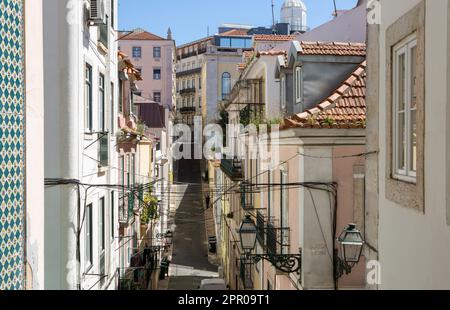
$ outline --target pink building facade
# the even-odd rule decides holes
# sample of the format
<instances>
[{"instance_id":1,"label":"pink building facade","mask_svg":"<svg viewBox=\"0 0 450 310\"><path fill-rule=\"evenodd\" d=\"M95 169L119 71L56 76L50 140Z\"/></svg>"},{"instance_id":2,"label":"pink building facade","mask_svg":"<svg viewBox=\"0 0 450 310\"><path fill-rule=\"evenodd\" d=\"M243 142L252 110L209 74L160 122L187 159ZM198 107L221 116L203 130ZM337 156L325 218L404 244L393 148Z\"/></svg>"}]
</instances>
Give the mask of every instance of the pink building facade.
<instances>
[{"instance_id":1,"label":"pink building facade","mask_svg":"<svg viewBox=\"0 0 450 310\"><path fill-rule=\"evenodd\" d=\"M166 107L172 107L173 103L174 89L173 85L175 68L174 67L175 42L172 39L169 31L168 38L163 38L140 29L136 29L132 33L122 34L119 43L119 47L120 51L128 55L137 69L141 72L142 81L137 82L138 89L136 93L145 98L153 100L162 104Z\"/></svg>"}]
</instances>

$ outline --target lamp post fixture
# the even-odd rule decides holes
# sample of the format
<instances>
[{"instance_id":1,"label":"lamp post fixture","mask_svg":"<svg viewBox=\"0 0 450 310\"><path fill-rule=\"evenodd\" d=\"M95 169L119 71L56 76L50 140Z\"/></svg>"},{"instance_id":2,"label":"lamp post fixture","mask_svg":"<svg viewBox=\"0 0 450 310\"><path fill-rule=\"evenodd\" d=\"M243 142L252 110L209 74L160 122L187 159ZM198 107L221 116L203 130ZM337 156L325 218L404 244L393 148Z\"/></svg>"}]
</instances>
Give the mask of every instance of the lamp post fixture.
<instances>
[{"instance_id":1,"label":"lamp post fixture","mask_svg":"<svg viewBox=\"0 0 450 310\"><path fill-rule=\"evenodd\" d=\"M358 264L361 258L363 246L364 246L365 242L361 234L360 230L358 230L356 224L351 223L345 228L341 234L337 239L337 241L340 245L340 254L343 256L336 255L336 278L340 278L344 273L349 274L354 266Z\"/></svg>"},{"instance_id":2,"label":"lamp post fixture","mask_svg":"<svg viewBox=\"0 0 450 310\"><path fill-rule=\"evenodd\" d=\"M167 231L166 235L165 233L166 244L170 246L173 244L173 233L170 229L169 231Z\"/></svg>"},{"instance_id":3,"label":"lamp post fixture","mask_svg":"<svg viewBox=\"0 0 450 310\"><path fill-rule=\"evenodd\" d=\"M252 254L251 252L255 249L256 245L257 235L257 229L255 223L251 218L249 214L242 222L239 230L239 234L241 246L245 253L245 258L257 263L262 260L266 260L270 262L275 268L282 272L287 273L295 273L300 274L301 266L301 254L274 254L270 253L264 254Z\"/></svg>"}]
</instances>

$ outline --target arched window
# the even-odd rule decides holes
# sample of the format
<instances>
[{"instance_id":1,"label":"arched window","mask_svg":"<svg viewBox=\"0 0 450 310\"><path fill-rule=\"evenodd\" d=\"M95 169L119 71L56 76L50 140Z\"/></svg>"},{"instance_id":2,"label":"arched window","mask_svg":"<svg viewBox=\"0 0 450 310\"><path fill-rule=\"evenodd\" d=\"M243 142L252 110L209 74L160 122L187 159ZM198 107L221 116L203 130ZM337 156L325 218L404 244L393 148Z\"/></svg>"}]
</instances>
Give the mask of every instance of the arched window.
<instances>
[{"instance_id":1,"label":"arched window","mask_svg":"<svg viewBox=\"0 0 450 310\"><path fill-rule=\"evenodd\" d=\"M222 100L227 100L231 91L231 74L227 72L224 72L222 76Z\"/></svg>"}]
</instances>

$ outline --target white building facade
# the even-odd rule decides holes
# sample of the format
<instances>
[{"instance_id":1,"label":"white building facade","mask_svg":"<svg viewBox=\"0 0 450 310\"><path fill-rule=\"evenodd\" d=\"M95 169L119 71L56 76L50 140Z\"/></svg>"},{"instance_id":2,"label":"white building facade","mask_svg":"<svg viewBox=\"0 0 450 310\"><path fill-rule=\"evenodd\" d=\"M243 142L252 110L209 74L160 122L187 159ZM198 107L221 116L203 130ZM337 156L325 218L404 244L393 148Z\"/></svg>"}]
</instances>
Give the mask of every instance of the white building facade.
<instances>
[{"instance_id":1,"label":"white building facade","mask_svg":"<svg viewBox=\"0 0 450 310\"><path fill-rule=\"evenodd\" d=\"M372 269L368 278L368 287L384 289L450 289L450 269L446 266L450 260L450 201L449 196L450 167L448 158L450 149L449 113L450 49L450 1L444 0L427 1L415 0L388 1L382 0L370 9L368 53L368 80L367 103L368 107L367 146L370 151L380 150L378 155L369 157L366 170L366 257L379 262L377 270Z\"/></svg>"},{"instance_id":2,"label":"white building facade","mask_svg":"<svg viewBox=\"0 0 450 310\"><path fill-rule=\"evenodd\" d=\"M117 1L111 0L94 1L48 0L43 3L44 29L44 61L45 133L45 176L46 180L45 199L45 242L44 257L45 279L42 289L114 289L118 263L117 240L119 224L117 219L119 198L117 156L115 152L117 123L116 117L118 92L117 65Z\"/></svg>"}]
</instances>

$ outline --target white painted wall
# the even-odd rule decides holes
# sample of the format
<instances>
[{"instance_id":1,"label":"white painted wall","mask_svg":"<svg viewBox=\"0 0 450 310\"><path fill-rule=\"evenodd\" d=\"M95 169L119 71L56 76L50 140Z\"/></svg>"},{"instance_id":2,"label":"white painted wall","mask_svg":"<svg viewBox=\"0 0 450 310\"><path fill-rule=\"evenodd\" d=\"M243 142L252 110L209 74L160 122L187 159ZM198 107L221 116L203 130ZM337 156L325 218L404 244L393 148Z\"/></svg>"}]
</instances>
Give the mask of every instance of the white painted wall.
<instances>
[{"instance_id":1,"label":"white painted wall","mask_svg":"<svg viewBox=\"0 0 450 310\"><path fill-rule=\"evenodd\" d=\"M44 284L44 190L43 181L44 175L44 150L43 146L44 136L44 108L43 55L42 0L25 1L25 39L26 93L26 204L26 256L27 264L26 269L27 289L44 289Z\"/></svg>"},{"instance_id":2,"label":"white painted wall","mask_svg":"<svg viewBox=\"0 0 450 310\"><path fill-rule=\"evenodd\" d=\"M399 18L421 1L417 0L402 0L394 1L382 0L381 4L380 53L380 115L379 132L380 154L379 179L380 183L379 216L379 245L381 268L381 289L450 289L450 269L448 265L450 258L450 227L446 223L446 194L448 190L445 175L445 166L450 164L445 156L446 134L446 105L448 80L446 75L447 53L447 0L426 1L426 44L425 59L426 63L425 126L425 214L398 206L385 198L386 144L386 106L385 68L386 58L385 34L388 27Z\"/></svg>"},{"instance_id":3,"label":"white painted wall","mask_svg":"<svg viewBox=\"0 0 450 310\"><path fill-rule=\"evenodd\" d=\"M106 125L109 129L111 111L110 106L110 82L114 82L116 99L117 97L117 40L115 31L110 28L109 39L109 56L101 53L97 45L98 27L87 27L83 19L85 1L47 0L43 2L44 24L44 65L46 69L44 77L45 101L45 178L55 178L76 179L85 184L117 184L117 155L115 151L116 142L114 131L110 136L110 167L106 168L103 174L98 173L98 134L85 134L84 117L84 76L86 61L92 66L93 112L94 131L99 131L99 102L98 81L100 72L105 75L105 89ZM106 205L106 269L109 277L104 281L114 286L113 276L117 262L117 241L110 238L110 229L118 230L118 223L112 228L110 219L111 193L109 189L93 187L86 192L81 187L81 211L78 217L78 197L75 185L46 188L45 193L45 289L76 289L79 275L82 289L99 289L99 277L86 275L84 228L81 237L81 264L77 263L76 246L76 233L79 219L81 223L84 213L84 205L93 204L93 266L87 273L99 274L99 212L99 202L101 197L105 197ZM118 212L118 194L115 194L114 213L117 218Z\"/></svg>"}]
</instances>

